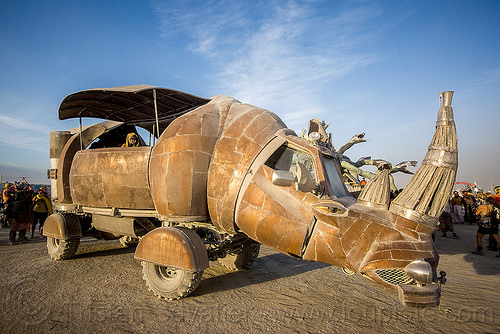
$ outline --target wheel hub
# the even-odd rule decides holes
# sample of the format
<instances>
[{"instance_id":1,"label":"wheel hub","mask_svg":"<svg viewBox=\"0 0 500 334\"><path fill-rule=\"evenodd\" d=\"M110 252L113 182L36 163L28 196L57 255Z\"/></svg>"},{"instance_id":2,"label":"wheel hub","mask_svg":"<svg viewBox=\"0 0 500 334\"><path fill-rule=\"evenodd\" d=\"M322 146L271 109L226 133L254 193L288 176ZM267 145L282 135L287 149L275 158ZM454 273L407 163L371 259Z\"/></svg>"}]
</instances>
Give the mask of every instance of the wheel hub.
<instances>
[{"instance_id":1,"label":"wheel hub","mask_svg":"<svg viewBox=\"0 0 500 334\"><path fill-rule=\"evenodd\" d=\"M162 267L158 266L157 272L158 272L159 277L163 278L161 279L169 280L173 279L177 277L177 271L175 268L169 267Z\"/></svg>"}]
</instances>

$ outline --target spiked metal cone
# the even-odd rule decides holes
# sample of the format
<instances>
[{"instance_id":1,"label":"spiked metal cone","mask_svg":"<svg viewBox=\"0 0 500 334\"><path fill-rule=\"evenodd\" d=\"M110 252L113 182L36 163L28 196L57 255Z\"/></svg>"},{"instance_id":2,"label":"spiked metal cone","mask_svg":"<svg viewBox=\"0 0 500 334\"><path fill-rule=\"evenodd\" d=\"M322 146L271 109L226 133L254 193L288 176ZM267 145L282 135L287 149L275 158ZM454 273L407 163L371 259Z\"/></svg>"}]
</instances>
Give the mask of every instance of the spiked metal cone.
<instances>
[{"instance_id":1,"label":"spiked metal cone","mask_svg":"<svg viewBox=\"0 0 500 334\"><path fill-rule=\"evenodd\" d=\"M360 194L358 198L358 203L367 206L387 210L390 200L390 182L389 175L391 166L388 164L380 169L376 176L367 183Z\"/></svg>"},{"instance_id":2,"label":"spiked metal cone","mask_svg":"<svg viewBox=\"0 0 500 334\"><path fill-rule=\"evenodd\" d=\"M458 164L457 134L455 124L453 118L453 111L451 104L453 94L452 90L442 93L443 101L438 113L438 119L436 123L436 130L426 155L421 165L409 183L391 204L389 210L394 214L418 222L423 223L430 226L434 226L439 216L443 210L454 186Z\"/></svg>"}]
</instances>

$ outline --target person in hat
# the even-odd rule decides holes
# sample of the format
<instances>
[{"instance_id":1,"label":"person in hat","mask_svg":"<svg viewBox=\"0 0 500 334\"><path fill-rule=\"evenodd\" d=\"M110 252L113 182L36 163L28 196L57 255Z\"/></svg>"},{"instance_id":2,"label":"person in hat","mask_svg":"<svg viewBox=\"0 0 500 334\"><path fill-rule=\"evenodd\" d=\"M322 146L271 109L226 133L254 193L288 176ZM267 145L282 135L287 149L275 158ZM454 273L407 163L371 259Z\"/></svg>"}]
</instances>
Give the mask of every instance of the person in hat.
<instances>
[{"instance_id":1,"label":"person in hat","mask_svg":"<svg viewBox=\"0 0 500 334\"><path fill-rule=\"evenodd\" d=\"M3 191L3 199L4 203L6 203L8 202L10 197L10 193L12 193L13 189L12 184L7 182L5 185L5 189Z\"/></svg>"},{"instance_id":2,"label":"person in hat","mask_svg":"<svg viewBox=\"0 0 500 334\"><path fill-rule=\"evenodd\" d=\"M3 211L2 226L4 227L8 227L9 225L9 221L11 217L11 210L9 210L9 206L13 199L14 195L14 188L11 183L7 182L5 185L5 190L4 188L2 196L3 206Z\"/></svg>"},{"instance_id":3,"label":"person in hat","mask_svg":"<svg viewBox=\"0 0 500 334\"><path fill-rule=\"evenodd\" d=\"M46 192L45 188L41 187L37 190L37 195L34 196L32 200L33 204L33 223L31 229L31 239L33 238L35 233L36 225L39 224L39 237L42 237L42 231L43 225L48 216L52 214L52 207L50 198Z\"/></svg>"}]
</instances>

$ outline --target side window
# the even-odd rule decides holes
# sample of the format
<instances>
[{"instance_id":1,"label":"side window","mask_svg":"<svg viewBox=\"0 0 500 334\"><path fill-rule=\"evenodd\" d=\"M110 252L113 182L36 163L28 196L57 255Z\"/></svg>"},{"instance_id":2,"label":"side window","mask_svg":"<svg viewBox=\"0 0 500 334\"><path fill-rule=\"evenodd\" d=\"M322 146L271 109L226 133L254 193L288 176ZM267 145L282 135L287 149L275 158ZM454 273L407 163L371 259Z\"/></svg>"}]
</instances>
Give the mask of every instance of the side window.
<instances>
[{"instance_id":1,"label":"side window","mask_svg":"<svg viewBox=\"0 0 500 334\"><path fill-rule=\"evenodd\" d=\"M125 147L138 146L146 146L146 144L141 136L137 130L135 126L126 124L105 132L97 138L89 145L88 149L103 148ZM136 140L136 144L127 144L128 140L132 135L135 135Z\"/></svg>"},{"instance_id":2,"label":"side window","mask_svg":"<svg viewBox=\"0 0 500 334\"><path fill-rule=\"evenodd\" d=\"M330 182L331 186L335 196L340 197L348 196L349 195L342 177L341 176L340 168L340 164L337 159L330 157L323 156L324 166L325 164L326 173Z\"/></svg>"},{"instance_id":3,"label":"side window","mask_svg":"<svg viewBox=\"0 0 500 334\"><path fill-rule=\"evenodd\" d=\"M312 158L309 154L294 150L294 152L292 158L292 163L290 169L290 170L295 176L297 173L297 171L299 167L298 165L299 163L303 165L311 175L314 180L317 180L315 174L313 159Z\"/></svg>"},{"instance_id":4,"label":"side window","mask_svg":"<svg viewBox=\"0 0 500 334\"><path fill-rule=\"evenodd\" d=\"M313 159L309 154L295 150L286 146L287 145L283 145L276 150L266 162L265 165L273 169L278 170L283 170L292 172L295 177L297 176L297 172L300 168L299 164L301 164L311 175L314 180L318 180L316 178L314 166Z\"/></svg>"}]
</instances>

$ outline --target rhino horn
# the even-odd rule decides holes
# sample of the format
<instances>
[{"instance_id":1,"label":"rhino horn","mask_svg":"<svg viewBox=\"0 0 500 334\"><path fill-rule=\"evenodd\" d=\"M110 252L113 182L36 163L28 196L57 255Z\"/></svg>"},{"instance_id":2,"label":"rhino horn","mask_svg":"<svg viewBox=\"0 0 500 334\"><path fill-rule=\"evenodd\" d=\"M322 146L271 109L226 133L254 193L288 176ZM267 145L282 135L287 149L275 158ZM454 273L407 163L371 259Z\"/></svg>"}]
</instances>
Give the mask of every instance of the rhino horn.
<instances>
[{"instance_id":1,"label":"rhino horn","mask_svg":"<svg viewBox=\"0 0 500 334\"><path fill-rule=\"evenodd\" d=\"M422 163L408 184L404 189L390 205L389 210L392 213L410 220L430 226L434 226L443 210L448 200L455 183L456 173L458 165L458 155L457 136L451 103L453 91L446 91L439 96L443 98L438 114L434 136L430 144L426 155Z\"/></svg>"}]
</instances>

